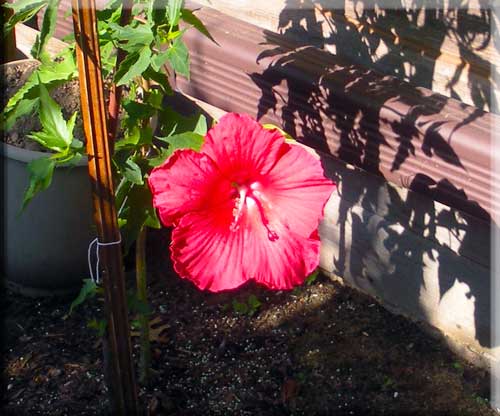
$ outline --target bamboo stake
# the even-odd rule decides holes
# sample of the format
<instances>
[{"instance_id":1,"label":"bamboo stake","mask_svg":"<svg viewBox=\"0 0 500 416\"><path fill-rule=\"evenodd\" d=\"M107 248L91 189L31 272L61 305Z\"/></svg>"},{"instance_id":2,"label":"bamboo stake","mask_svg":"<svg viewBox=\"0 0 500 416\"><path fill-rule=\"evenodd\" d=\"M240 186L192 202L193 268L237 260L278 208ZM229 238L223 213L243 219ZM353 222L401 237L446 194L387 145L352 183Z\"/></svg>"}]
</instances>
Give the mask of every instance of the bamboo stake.
<instances>
[{"instance_id":1,"label":"bamboo stake","mask_svg":"<svg viewBox=\"0 0 500 416\"><path fill-rule=\"evenodd\" d=\"M138 415L137 388L131 352L130 330L129 326L122 258L117 220L109 149L107 137L107 127L96 19L95 12L95 0L72 0L74 30L77 47L77 58L79 73L82 115L89 161L88 166L93 190L94 217L97 228L99 242L109 244L99 246L103 267L103 280L105 295L105 306L107 317L107 339L109 350L107 378L111 394L112 412L124 415Z\"/></svg>"}]
</instances>

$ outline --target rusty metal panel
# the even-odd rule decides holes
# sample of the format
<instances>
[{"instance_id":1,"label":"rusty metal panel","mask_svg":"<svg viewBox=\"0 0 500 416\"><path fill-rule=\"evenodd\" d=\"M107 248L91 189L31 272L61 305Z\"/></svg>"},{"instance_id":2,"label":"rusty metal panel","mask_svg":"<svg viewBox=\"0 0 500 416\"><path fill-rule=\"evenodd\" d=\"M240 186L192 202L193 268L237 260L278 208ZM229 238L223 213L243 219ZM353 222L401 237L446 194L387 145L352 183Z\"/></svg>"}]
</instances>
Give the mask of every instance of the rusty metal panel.
<instances>
[{"instance_id":1,"label":"rusty metal panel","mask_svg":"<svg viewBox=\"0 0 500 416\"><path fill-rule=\"evenodd\" d=\"M189 81L179 78L176 84L181 91L225 110L249 113L264 122L271 122L281 126L301 142L376 175L381 175L391 182L423 194L452 207L488 221L500 208L491 196L499 191L498 178L492 178L492 163L500 163L500 157L492 148L491 128L498 116L459 102L423 88L417 88L389 76L384 76L372 70L363 69L315 47L301 45L274 33L243 22L210 9L201 9L197 13L219 45L194 30L186 32L185 38L191 54L191 77Z\"/></svg>"}]
</instances>

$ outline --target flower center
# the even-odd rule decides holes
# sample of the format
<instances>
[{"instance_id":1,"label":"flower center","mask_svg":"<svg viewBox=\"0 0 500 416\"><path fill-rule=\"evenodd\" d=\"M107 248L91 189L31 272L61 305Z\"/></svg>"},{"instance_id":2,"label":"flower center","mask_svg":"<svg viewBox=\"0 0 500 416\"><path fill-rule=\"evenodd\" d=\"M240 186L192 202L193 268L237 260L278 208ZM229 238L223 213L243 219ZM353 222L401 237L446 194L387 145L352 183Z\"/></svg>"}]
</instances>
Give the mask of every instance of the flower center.
<instances>
[{"instance_id":1,"label":"flower center","mask_svg":"<svg viewBox=\"0 0 500 416\"><path fill-rule=\"evenodd\" d=\"M238 230L241 219L245 211L257 210L260 219L267 231L267 234L270 241L275 241L279 239L278 234L271 228L267 213L270 209L270 204L266 197L260 190L261 186L258 182L254 182L250 186L234 183L233 185L236 191L235 196L235 206L233 210L233 220L230 226L230 230L234 231Z\"/></svg>"}]
</instances>

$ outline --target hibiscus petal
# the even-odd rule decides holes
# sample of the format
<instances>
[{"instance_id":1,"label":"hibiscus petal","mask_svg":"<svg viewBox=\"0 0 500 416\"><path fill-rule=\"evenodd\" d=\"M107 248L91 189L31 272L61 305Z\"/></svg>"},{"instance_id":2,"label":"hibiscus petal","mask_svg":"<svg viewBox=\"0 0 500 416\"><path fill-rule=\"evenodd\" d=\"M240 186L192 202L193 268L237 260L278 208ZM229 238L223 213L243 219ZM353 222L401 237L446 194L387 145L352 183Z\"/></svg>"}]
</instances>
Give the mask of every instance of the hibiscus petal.
<instances>
[{"instance_id":1,"label":"hibiscus petal","mask_svg":"<svg viewBox=\"0 0 500 416\"><path fill-rule=\"evenodd\" d=\"M281 290L290 289L304 282L305 278L315 270L319 263L320 242L316 228L308 235L302 235L288 228L284 223L280 223L277 219L272 219L268 225L259 220L260 214L254 211L249 210L242 222L241 228L246 231L244 255L242 262L248 277L272 289ZM270 235L270 230L275 234L273 239Z\"/></svg>"},{"instance_id":2,"label":"hibiscus petal","mask_svg":"<svg viewBox=\"0 0 500 416\"><path fill-rule=\"evenodd\" d=\"M284 139L279 131L265 129L256 121L247 115L242 114L228 113L221 118L219 122L208 132L204 143L200 152L208 154L214 161L222 173L232 180L238 182L243 182L257 175L265 175L274 165L281 154L284 143Z\"/></svg>"},{"instance_id":3,"label":"hibiscus petal","mask_svg":"<svg viewBox=\"0 0 500 416\"><path fill-rule=\"evenodd\" d=\"M183 215L189 212L224 203L224 199L229 199L231 194L231 184L218 172L214 163L207 155L190 150L177 150L163 165L153 169L148 180L153 196L153 205L157 209L163 224L167 226L173 224Z\"/></svg>"},{"instance_id":4,"label":"hibiscus petal","mask_svg":"<svg viewBox=\"0 0 500 416\"><path fill-rule=\"evenodd\" d=\"M190 280L200 289L215 292L237 288L246 282L247 278L243 268L242 260L244 245L244 237L242 233L228 231L232 217L232 205L228 205L225 209L220 209L217 214L204 212L191 213L183 216L178 225L174 229L172 234L171 255L175 271L182 277Z\"/></svg>"},{"instance_id":5,"label":"hibiscus petal","mask_svg":"<svg viewBox=\"0 0 500 416\"><path fill-rule=\"evenodd\" d=\"M288 145L288 149L279 159L270 172L261 179L262 192L271 205L271 216L276 216L293 231L303 236L309 236L318 226L319 221L323 214L323 209L328 199L335 188L335 184L330 180L324 177L323 169L319 160L298 145Z\"/></svg>"},{"instance_id":6,"label":"hibiscus petal","mask_svg":"<svg viewBox=\"0 0 500 416\"><path fill-rule=\"evenodd\" d=\"M276 229L280 236L277 240L269 240L268 230L263 223L246 217L236 231L230 231L229 227L232 219L231 207L229 203L225 209L217 212L198 212L185 215L173 231L171 250L175 270L180 276L193 281L198 288L215 292L237 288L247 281L252 279L272 289L281 290L290 289L304 282L305 278L319 265L319 240L316 233L306 238L288 230Z\"/></svg>"}]
</instances>

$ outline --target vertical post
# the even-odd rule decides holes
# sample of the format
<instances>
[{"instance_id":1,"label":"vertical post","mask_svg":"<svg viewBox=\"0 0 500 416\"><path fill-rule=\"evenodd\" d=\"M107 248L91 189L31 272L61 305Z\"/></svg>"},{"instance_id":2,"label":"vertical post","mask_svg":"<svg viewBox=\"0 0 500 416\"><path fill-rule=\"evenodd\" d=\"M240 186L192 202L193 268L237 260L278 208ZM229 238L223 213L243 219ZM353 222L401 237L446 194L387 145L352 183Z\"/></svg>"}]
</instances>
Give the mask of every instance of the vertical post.
<instances>
[{"instance_id":1,"label":"vertical post","mask_svg":"<svg viewBox=\"0 0 500 416\"><path fill-rule=\"evenodd\" d=\"M129 325L122 257L120 245L120 235L117 221L109 146L107 138L107 125L103 87L95 10L95 0L72 0L74 30L77 47L76 51L79 74L81 101L81 110L87 147L89 175L92 183L94 217L97 228L100 253L103 267L102 277L105 295L105 307L107 318L107 342L109 349L107 378L111 395L112 413L124 415L138 415L137 387L131 352L130 330Z\"/></svg>"}]
</instances>

